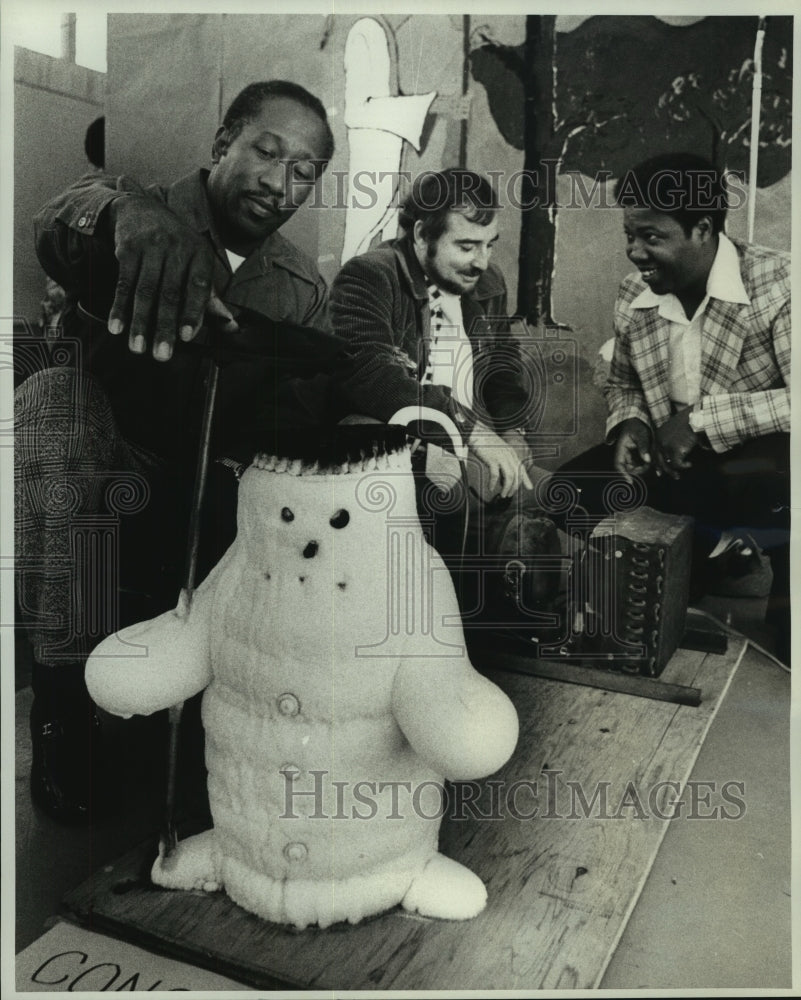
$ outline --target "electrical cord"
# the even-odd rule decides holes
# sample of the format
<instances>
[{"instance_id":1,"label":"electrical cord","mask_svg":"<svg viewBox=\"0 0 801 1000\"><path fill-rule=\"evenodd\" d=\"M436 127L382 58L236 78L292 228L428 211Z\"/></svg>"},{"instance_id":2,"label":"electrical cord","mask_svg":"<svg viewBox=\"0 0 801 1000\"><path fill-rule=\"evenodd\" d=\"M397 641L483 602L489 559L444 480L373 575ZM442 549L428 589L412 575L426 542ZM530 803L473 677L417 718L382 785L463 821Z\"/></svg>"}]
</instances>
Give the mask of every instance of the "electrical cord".
<instances>
[{"instance_id":1,"label":"electrical cord","mask_svg":"<svg viewBox=\"0 0 801 1000\"><path fill-rule=\"evenodd\" d=\"M464 499L463 506L463 520L461 544L459 556L459 572L460 606L463 610L464 562L467 544L469 525L469 488L466 460L463 457L459 457L459 462L462 490Z\"/></svg>"},{"instance_id":2,"label":"electrical cord","mask_svg":"<svg viewBox=\"0 0 801 1000\"><path fill-rule=\"evenodd\" d=\"M701 616L711 621L722 629L729 635L734 635L745 639L746 643L778 666L787 673L791 673L791 668L786 665L773 654L768 651L762 646L738 630L734 628L728 623L722 621L718 618L710 613L695 607L690 607L687 611Z\"/></svg>"},{"instance_id":3,"label":"electrical cord","mask_svg":"<svg viewBox=\"0 0 801 1000\"><path fill-rule=\"evenodd\" d=\"M462 491L464 497L462 535L459 557L459 596L461 605L465 555L469 528L469 487L466 462L467 458L467 448L455 423L446 413L427 406L418 405L404 407L395 412L387 423L407 426L424 421L431 421L438 424L450 438L451 449L459 462Z\"/></svg>"}]
</instances>

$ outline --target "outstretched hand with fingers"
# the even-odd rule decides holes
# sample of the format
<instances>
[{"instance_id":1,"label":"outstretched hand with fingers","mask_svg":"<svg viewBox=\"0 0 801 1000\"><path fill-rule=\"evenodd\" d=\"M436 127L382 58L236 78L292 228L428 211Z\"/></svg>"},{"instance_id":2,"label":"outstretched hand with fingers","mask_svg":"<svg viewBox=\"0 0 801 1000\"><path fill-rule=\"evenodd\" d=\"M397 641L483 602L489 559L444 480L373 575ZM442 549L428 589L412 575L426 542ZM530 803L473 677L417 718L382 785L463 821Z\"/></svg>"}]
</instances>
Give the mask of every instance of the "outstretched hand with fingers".
<instances>
[{"instance_id":1,"label":"outstretched hand with fingers","mask_svg":"<svg viewBox=\"0 0 801 1000\"><path fill-rule=\"evenodd\" d=\"M219 325L234 323L231 314L212 291L213 249L206 239L183 223L170 209L155 199L131 195L114 200L109 207L119 273L108 325L109 333L119 335L127 331L130 350L136 353L145 353L149 350L157 360L166 361L172 356L176 336L187 342L195 337L207 313Z\"/></svg>"},{"instance_id":2,"label":"outstretched hand with fingers","mask_svg":"<svg viewBox=\"0 0 801 1000\"><path fill-rule=\"evenodd\" d=\"M505 498L513 496L520 487L529 490L533 487L524 462L512 444L484 425L477 423L473 429L468 440L469 454L479 462L481 484L476 491L486 500L498 496Z\"/></svg>"}]
</instances>

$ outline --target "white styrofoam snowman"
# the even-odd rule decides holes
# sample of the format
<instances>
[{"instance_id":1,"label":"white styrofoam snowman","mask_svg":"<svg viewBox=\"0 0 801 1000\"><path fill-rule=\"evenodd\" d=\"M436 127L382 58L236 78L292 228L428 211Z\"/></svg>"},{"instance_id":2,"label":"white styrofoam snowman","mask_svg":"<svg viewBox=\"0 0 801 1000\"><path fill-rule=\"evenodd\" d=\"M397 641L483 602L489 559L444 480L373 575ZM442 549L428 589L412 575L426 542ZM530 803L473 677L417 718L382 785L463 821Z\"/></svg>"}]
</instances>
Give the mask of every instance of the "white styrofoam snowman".
<instances>
[{"instance_id":1,"label":"white styrofoam snowman","mask_svg":"<svg viewBox=\"0 0 801 1000\"><path fill-rule=\"evenodd\" d=\"M474 917L486 904L486 889L475 873L438 853L442 781L476 779L493 773L508 760L517 742L518 716L504 692L474 670L466 655L454 588L442 559L425 541L417 516L409 450L405 443L376 442L340 465L261 457L243 473L239 488L237 539L196 592L189 615L177 610L119 631L99 645L86 664L91 697L107 711L126 716L160 711L205 689L202 712L213 829L180 842L169 858L157 858L151 875L156 883L173 888L223 888L236 903L265 919L301 927L357 920L396 905L429 916L458 919Z\"/></svg>"}]
</instances>

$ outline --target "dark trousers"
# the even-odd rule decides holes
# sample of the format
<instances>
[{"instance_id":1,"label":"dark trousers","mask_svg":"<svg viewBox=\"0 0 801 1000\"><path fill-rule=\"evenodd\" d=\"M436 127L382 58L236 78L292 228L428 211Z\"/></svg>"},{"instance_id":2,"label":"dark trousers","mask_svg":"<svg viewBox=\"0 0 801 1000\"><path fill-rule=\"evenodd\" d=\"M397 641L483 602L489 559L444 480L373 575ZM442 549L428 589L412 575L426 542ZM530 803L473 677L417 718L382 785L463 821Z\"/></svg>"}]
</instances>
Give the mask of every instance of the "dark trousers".
<instances>
[{"instance_id":1,"label":"dark trousers","mask_svg":"<svg viewBox=\"0 0 801 1000\"><path fill-rule=\"evenodd\" d=\"M749 441L722 454L697 447L690 456L691 468L683 471L678 481L666 476L657 476L653 469L638 480L633 496L645 504L665 512L693 516L700 527L718 535L725 529L744 527L790 531L790 509L789 434L774 434ZM623 477L612 470L613 448L606 445L598 445L564 464L552 477L553 483L563 482L574 485L582 491L577 503L590 514L604 516L622 508L615 506L615 498L626 490Z\"/></svg>"},{"instance_id":2,"label":"dark trousers","mask_svg":"<svg viewBox=\"0 0 801 1000\"><path fill-rule=\"evenodd\" d=\"M175 608L184 582L188 542L187 534L195 477L196 455L190 454L181 466L137 448L121 438L105 391L91 375L68 366L37 371L19 386L15 394L15 572L19 624L26 629L35 657L32 682L37 703L64 712L87 697L83 678L86 657L103 638L122 627ZM196 584L200 583L235 538L237 481L231 469L213 462L209 467L201 524ZM199 695L187 703L181 728L181 801L191 815L205 815L207 808Z\"/></svg>"}]
</instances>

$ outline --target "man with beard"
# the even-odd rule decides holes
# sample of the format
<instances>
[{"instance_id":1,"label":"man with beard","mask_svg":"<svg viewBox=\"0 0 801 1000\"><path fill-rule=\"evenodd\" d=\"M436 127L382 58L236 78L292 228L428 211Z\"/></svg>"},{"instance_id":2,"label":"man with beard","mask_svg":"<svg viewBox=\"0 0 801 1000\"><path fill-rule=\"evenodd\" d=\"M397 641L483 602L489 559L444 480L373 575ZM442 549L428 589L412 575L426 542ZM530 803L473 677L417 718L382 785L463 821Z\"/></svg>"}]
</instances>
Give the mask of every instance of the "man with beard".
<instances>
[{"instance_id":1,"label":"man with beard","mask_svg":"<svg viewBox=\"0 0 801 1000\"><path fill-rule=\"evenodd\" d=\"M332 286L331 311L334 333L349 341L352 361L339 388L354 414L387 422L399 408L418 405L437 409L452 418L468 450L470 553L524 557L559 550L554 527L534 511L532 481L540 473L531 464L524 424L531 409L519 349L509 329L505 281L490 257L498 238L498 198L486 178L465 169L451 168L419 175L399 213L401 236L346 262ZM459 467L436 446L430 444L415 454L421 521L452 570L462 551ZM507 565L505 575L507 595L530 606L544 597L543 581L518 558L517 574Z\"/></svg>"}]
</instances>

